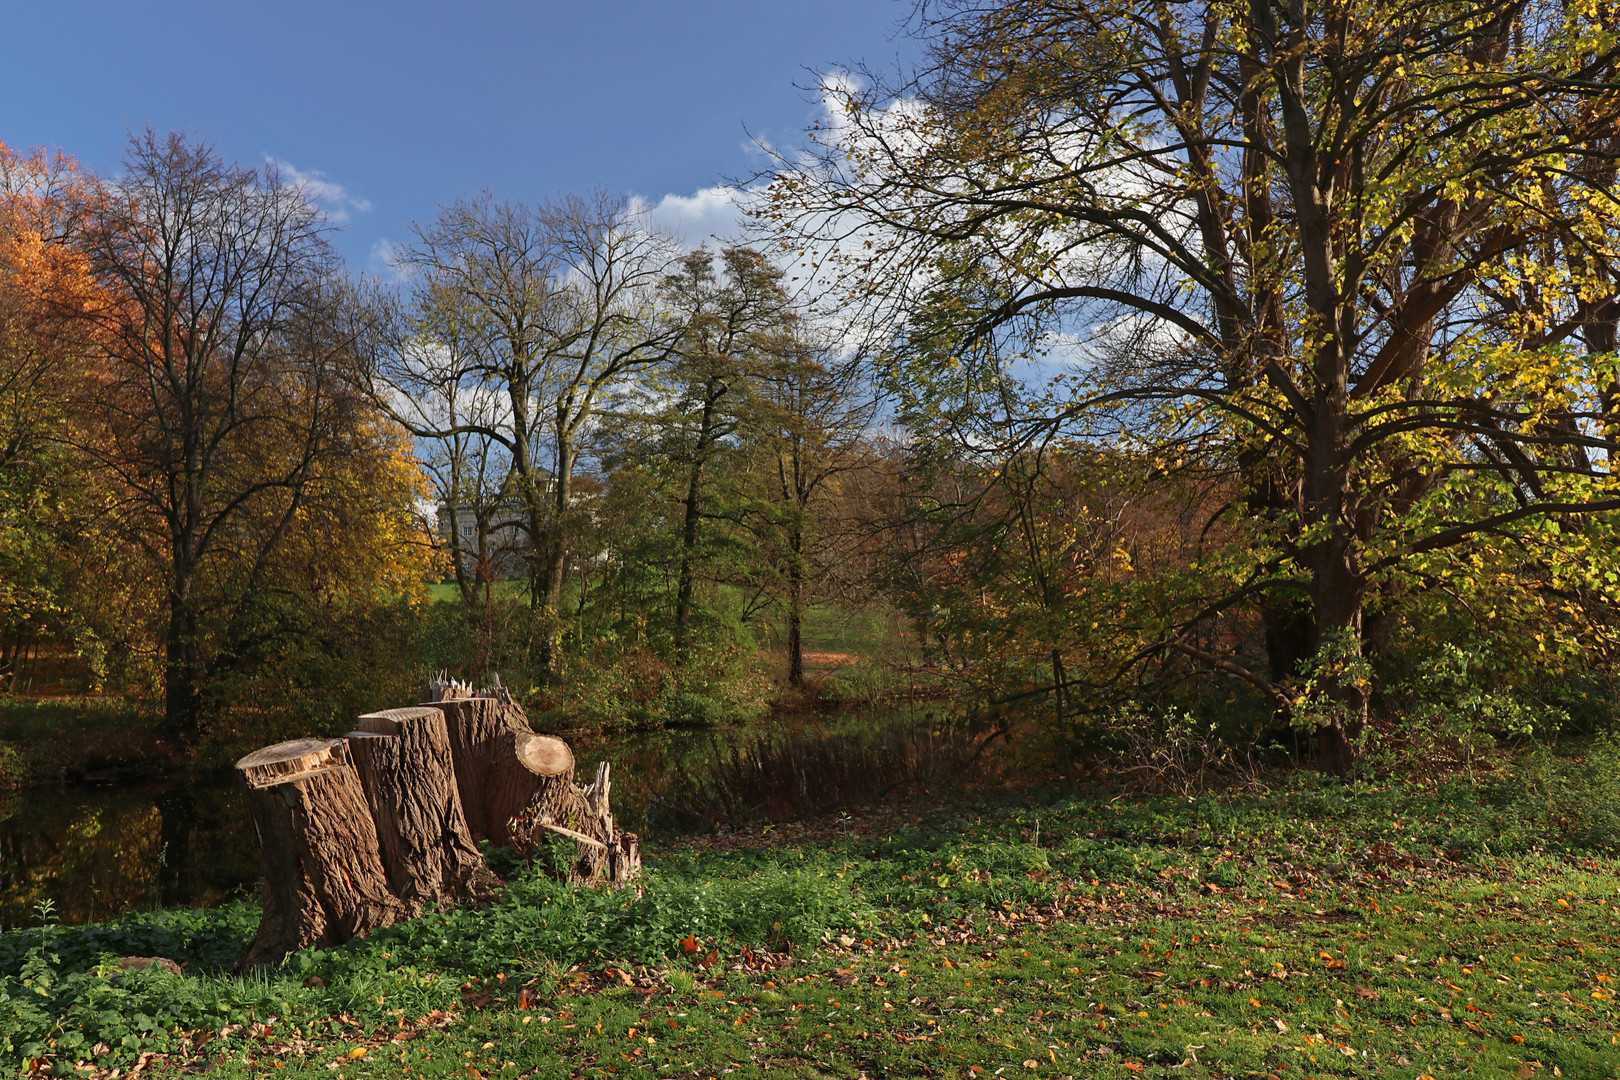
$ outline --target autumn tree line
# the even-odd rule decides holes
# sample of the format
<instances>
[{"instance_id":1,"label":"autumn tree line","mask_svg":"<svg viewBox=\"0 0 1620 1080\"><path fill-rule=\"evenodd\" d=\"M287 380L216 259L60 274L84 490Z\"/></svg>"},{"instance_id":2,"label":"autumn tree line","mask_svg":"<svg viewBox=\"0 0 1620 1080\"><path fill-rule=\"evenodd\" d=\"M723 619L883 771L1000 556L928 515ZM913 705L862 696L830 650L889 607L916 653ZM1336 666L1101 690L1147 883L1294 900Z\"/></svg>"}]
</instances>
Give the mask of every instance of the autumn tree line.
<instances>
[{"instance_id":1,"label":"autumn tree line","mask_svg":"<svg viewBox=\"0 0 1620 1080\"><path fill-rule=\"evenodd\" d=\"M1614 707L1620 292L1615 15L1602 5L1529 2L1152 4L1136 0L927 0L907 24L922 57L912 69L825 80L829 120L740 194L752 222L746 244L683 250L626 200L595 193L529 204L484 194L451 201L398 252L396 282L364 281L340 266L319 213L271 168L241 169L187 137L137 133L118 176L92 177L58 156L5 154L0 274L0 639L69 642L106 685L157 695L178 738L290 694L305 700L442 665L500 672L560 709L592 687L608 710L765 699L745 660L766 639L782 647L781 682L802 684L806 613L828 605L900 612L915 646L907 674L976 715L1023 714L1082 737L1129 724L1214 730L1349 772L1377 745L1456 745L1608 725Z\"/></svg>"},{"instance_id":2,"label":"autumn tree line","mask_svg":"<svg viewBox=\"0 0 1620 1080\"><path fill-rule=\"evenodd\" d=\"M751 248L683 251L625 200L598 194L529 206L478 195L449 203L401 252L399 285L350 276L330 245L330 227L303 191L268 166L242 168L186 134L136 133L117 176L92 176L65 156L0 149L3 437L0 441L0 637L10 678L41 643L79 655L94 685L162 703L164 733L182 745L207 735L263 740L279 725L344 716L382 696L413 692L429 669L505 677L537 695L625 679L623 663L642 664L636 687L655 698L689 670L712 683L735 669L749 622L769 613L786 636L788 684L802 681L802 617L821 598L841 539L827 526L842 476L867 455L875 398L856 360L802 322L777 269ZM431 603L434 583L454 585L449 602Z\"/></svg>"}]
</instances>

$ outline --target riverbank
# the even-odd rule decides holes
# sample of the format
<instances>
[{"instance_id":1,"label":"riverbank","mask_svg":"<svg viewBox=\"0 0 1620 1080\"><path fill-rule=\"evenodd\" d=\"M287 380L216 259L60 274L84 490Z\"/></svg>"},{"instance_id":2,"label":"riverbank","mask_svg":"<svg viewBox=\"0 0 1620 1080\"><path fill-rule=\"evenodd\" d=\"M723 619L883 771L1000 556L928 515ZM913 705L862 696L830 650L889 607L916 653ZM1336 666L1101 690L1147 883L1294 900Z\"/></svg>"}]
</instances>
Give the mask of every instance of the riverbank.
<instances>
[{"instance_id":1,"label":"riverbank","mask_svg":"<svg viewBox=\"0 0 1620 1080\"><path fill-rule=\"evenodd\" d=\"M296 955L280 970L244 979L212 973L236 958L257 920L251 906L137 916L104 926L16 932L0 938L0 1051L9 1061L109 1078L150 1054L145 1069L205 1064L230 1076L272 1068L352 1080L401 1074L516 1077L701 1075L976 1076L1436 1075L1470 1068L1487 1075L1609 1076L1620 1063L1616 941L1620 934L1620 861L1552 821L1522 774L1474 783L1345 785L1303 776L1228 798L1152 799L1039 791L904 806L713 836L650 852L643 895L572 892L532 872L516 879L493 908L428 916L340 949ZM110 960L129 954L173 957L184 973L118 972Z\"/></svg>"},{"instance_id":2,"label":"riverbank","mask_svg":"<svg viewBox=\"0 0 1620 1080\"><path fill-rule=\"evenodd\" d=\"M788 822L928 791L950 791L969 773L980 784L1048 776L1057 755L1038 731L1005 732L982 747L996 732L904 710L841 711L833 714L774 718L749 725L569 735L584 776L602 760L613 763L615 811L651 845L665 846L677 837L729 827ZM182 771L145 784L64 784L0 793L0 929L37 924L36 906L48 901L62 923L92 922L159 906L211 906L255 890L260 870L257 844L234 769Z\"/></svg>"},{"instance_id":3,"label":"riverbank","mask_svg":"<svg viewBox=\"0 0 1620 1080\"><path fill-rule=\"evenodd\" d=\"M945 710L950 698L933 680L895 664L848 652L807 652L804 685L792 686L774 673L785 668L785 657L764 649L730 671L674 677L666 665L648 660L657 671L636 670L636 664L592 674L525 699L532 723L539 730L588 741L682 729L726 729L769 721L799 723L832 714L858 714L876 709ZM32 697L0 695L0 792L65 784L108 786L158 783L182 774L227 770L240 756L285 738L342 735L361 711L409 702L419 687L399 686L387 697L362 708L288 713L236 706L213 718L198 743L181 747L163 738L161 704L109 695L73 694Z\"/></svg>"}]
</instances>

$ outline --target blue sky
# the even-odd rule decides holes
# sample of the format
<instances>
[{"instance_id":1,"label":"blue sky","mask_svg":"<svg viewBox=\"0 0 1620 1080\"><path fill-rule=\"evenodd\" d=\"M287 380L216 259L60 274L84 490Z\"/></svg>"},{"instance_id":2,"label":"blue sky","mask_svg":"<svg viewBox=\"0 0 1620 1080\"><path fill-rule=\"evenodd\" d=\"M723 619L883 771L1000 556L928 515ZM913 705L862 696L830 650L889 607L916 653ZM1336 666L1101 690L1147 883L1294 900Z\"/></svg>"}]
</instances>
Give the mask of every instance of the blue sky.
<instances>
[{"instance_id":1,"label":"blue sky","mask_svg":"<svg viewBox=\"0 0 1620 1080\"><path fill-rule=\"evenodd\" d=\"M411 221L430 219L439 203L486 186L501 197L528 199L599 186L656 202L695 239L726 215L698 193L757 166L746 134L793 146L819 110L802 89L812 74L861 61L887 69L907 45L894 31L911 9L910 0L732 0L467 2L239 3L11 0L0 7L0 137L17 149L58 145L97 171L115 171L129 127L188 128L211 140L227 157L253 164L270 157L323 182L327 209L348 224L336 241L354 267L375 272L381 246L407 240Z\"/></svg>"}]
</instances>

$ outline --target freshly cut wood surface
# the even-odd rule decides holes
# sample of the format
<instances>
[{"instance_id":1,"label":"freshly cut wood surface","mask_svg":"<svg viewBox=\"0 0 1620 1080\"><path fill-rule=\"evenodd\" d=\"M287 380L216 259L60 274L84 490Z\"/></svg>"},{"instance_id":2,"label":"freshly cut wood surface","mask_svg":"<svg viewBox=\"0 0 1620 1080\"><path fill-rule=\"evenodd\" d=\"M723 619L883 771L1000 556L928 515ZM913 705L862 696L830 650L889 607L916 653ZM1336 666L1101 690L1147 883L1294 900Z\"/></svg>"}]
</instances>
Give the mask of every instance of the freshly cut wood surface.
<instances>
[{"instance_id":1,"label":"freshly cut wood surface","mask_svg":"<svg viewBox=\"0 0 1620 1080\"><path fill-rule=\"evenodd\" d=\"M390 709L361 715L357 721L357 729L363 732L396 735L401 733L402 727L417 722L438 720L442 725L444 713L436 707L428 706L410 706L401 708Z\"/></svg>"},{"instance_id":2,"label":"freshly cut wood surface","mask_svg":"<svg viewBox=\"0 0 1620 1080\"><path fill-rule=\"evenodd\" d=\"M539 734L524 734L519 732L515 740L515 751L518 762L531 772L541 777L572 776L575 768L575 758L571 749L565 741L555 736Z\"/></svg>"},{"instance_id":3,"label":"freshly cut wood surface","mask_svg":"<svg viewBox=\"0 0 1620 1080\"><path fill-rule=\"evenodd\" d=\"M250 787L261 787L275 784L297 775L343 762L344 739L305 738L278 743L251 753L238 760L235 766L243 775Z\"/></svg>"}]
</instances>

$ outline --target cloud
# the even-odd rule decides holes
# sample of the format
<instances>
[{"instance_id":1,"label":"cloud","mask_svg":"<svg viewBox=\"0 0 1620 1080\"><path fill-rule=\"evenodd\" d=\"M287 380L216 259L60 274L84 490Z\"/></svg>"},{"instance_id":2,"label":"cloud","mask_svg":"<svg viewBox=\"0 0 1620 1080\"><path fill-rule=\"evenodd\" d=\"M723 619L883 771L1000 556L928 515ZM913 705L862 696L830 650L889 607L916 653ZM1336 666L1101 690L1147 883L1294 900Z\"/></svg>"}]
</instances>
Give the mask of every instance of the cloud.
<instances>
[{"instance_id":1,"label":"cloud","mask_svg":"<svg viewBox=\"0 0 1620 1080\"><path fill-rule=\"evenodd\" d=\"M720 185L702 189L689 196L666 194L655 203L645 199L637 201L649 224L671 234L683 247L722 246L738 242L743 232L743 201L747 195L742 189Z\"/></svg>"},{"instance_id":2,"label":"cloud","mask_svg":"<svg viewBox=\"0 0 1620 1080\"><path fill-rule=\"evenodd\" d=\"M368 270L382 280L396 285L405 283L410 277L409 269L404 260L405 249L400 245L385 237L373 241L368 255L367 264Z\"/></svg>"},{"instance_id":3,"label":"cloud","mask_svg":"<svg viewBox=\"0 0 1620 1080\"><path fill-rule=\"evenodd\" d=\"M367 199L352 194L342 185L326 179L324 174L316 170L301 170L285 160L267 154L266 160L283 178L302 191L309 203L320 208L327 218L335 224L347 224L354 213L365 213L373 210L373 204Z\"/></svg>"}]
</instances>

